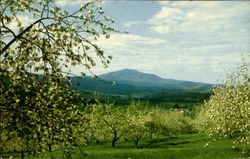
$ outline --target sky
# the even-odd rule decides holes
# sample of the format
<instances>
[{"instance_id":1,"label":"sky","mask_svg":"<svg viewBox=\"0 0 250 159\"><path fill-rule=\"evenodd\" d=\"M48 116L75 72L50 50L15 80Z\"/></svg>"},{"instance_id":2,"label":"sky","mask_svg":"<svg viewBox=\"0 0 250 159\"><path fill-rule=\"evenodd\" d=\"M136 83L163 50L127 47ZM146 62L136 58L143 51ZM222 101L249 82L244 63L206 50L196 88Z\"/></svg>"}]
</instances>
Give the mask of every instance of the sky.
<instances>
[{"instance_id":1,"label":"sky","mask_svg":"<svg viewBox=\"0 0 250 159\"><path fill-rule=\"evenodd\" d=\"M241 54L249 56L250 50L250 3L245 1L151 1L128 1L118 2L106 1L103 6L106 14L116 21L116 27L121 30L128 30L129 34L125 35L119 34L112 35L110 40L101 40L99 43L104 49L106 53L114 57L112 63L108 69L96 69L97 74L127 68L136 69L143 72L152 73L164 78L212 83L217 83L224 79L226 74L233 72L241 61Z\"/></svg>"},{"instance_id":2,"label":"sky","mask_svg":"<svg viewBox=\"0 0 250 159\"><path fill-rule=\"evenodd\" d=\"M121 31L127 30L129 34L113 33L109 39L101 38L96 42L104 51L106 55L110 55L114 57L108 68L103 68L101 64L97 65L92 71L96 74L102 74L127 68L136 70L147 73L155 74L163 78L211 83L218 83L225 78L226 74L233 73L241 61L241 54L249 59L250 49L250 1L104 1L98 5L102 6L107 16L115 20L114 27ZM75 10L79 8L83 0L56 0L61 7L71 10ZM72 68L73 73L78 74L83 71L80 67Z\"/></svg>"}]
</instances>

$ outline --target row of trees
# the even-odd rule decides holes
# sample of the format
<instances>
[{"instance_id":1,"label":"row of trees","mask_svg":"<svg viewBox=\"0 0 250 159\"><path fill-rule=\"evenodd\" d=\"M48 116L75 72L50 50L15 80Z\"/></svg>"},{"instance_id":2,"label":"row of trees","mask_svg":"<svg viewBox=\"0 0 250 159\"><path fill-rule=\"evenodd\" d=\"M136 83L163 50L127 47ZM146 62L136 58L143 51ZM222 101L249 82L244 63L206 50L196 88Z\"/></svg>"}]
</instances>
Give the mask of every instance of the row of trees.
<instances>
[{"instance_id":1,"label":"row of trees","mask_svg":"<svg viewBox=\"0 0 250 159\"><path fill-rule=\"evenodd\" d=\"M137 148L139 145L139 141L146 138L151 141L154 136L158 136L160 135L167 136L182 133L187 133L194 132L195 130L193 123L190 117L186 116L180 111L166 111L155 108L146 108L142 105L134 102L128 107L124 108L117 107L111 104L94 104L86 106L84 110L76 112L77 108L73 109L67 107L68 111L64 111L65 114L60 114L60 112L52 112L47 111L46 118L50 118L50 121L41 125L41 123L33 123L35 121L27 120L32 122L33 130L32 131L28 131L22 136L18 135L19 132L15 129L11 130L12 134L3 133L0 135L3 142L2 146L2 150L7 151L20 151L29 152L34 155L38 155L43 150L50 152L55 151L53 150L64 148L66 155L71 155L70 150L83 145L93 143L97 143L110 142L112 147L115 147L118 141L122 139L133 141ZM33 116L38 115L33 113L32 118L41 119ZM64 119L71 120L65 123ZM59 119L58 114L59 113L61 121ZM82 104L78 103L76 104L80 105Z\"/></svg>"},{"instance_id":2,"label":"row of trees","mask_svg":"<svg viewBox=\"0 0 250 159\"><path fill-rule=\"evenodd\" d=\"M98 130L105 136L101 139L104 141L110 141L113 148L116 146L116 142L121 139L133 141L136 147L140 146L139 145L139 141L146 138L150 140L155 136L164 135L162 136L167 136L175 134L183 133L187 133L194 132L195 128L192 121L190 117L186 116L180 111L169 111L163 110L156 108L145 108L145 106L133 102L128 108L120 108L112 105L108 105L100 107L100 112L96 114L99 116L94 118L98 120L99 129Z\"/></svg>"}]
</instances>

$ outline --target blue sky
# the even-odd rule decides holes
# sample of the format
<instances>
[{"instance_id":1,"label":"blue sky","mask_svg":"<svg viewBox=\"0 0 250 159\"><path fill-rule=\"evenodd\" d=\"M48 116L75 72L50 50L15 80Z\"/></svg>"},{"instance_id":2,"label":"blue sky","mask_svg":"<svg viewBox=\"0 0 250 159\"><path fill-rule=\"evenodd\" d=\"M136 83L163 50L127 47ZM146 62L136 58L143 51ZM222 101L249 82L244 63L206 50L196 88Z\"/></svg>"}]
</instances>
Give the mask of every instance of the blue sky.
<instances>
[{"instance_id":1,"label":"blue sky","mask_svg":"<svg viewBox=\"0 0 250 159\"><path fill-rule=\"evenodd\" d=\"M114 27L121 31L128 30L129 34L113 34L109 40L102 38L97 42L104 50L107 55L113 55L113 60L109 68L105 69L100 65L94 68L93 73L100 74L127 68L136 69L143 72L152 73L165 78L203 82L214 83L224 79L225 75L234 71L241 59L241 54L249 56L250 50L250 2L244 1L105 1L101 3L107 15L115 20ZM71 1L67 0L62 0L58 3L65 7L73 9L83 2L80 0ZM73 72L78 74L80 68L75 68Z\"/></svg>"}]
</instances>

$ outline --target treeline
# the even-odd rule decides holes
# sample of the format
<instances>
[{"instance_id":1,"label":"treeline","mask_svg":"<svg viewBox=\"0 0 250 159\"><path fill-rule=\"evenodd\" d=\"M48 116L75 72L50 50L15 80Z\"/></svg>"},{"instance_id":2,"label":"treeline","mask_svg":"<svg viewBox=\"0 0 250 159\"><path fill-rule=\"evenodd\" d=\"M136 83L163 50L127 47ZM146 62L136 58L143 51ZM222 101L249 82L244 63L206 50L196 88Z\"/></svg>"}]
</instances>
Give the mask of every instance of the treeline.
<instances>
[{"instance_id":1,"label":"treeline","mask_svg":"<svg viewBox=\"0 0 250 159\"><path fill-rule=\"evenodd\" d=\"M89 101L93 103L93 99L97 99L102 103L108 103L106 102L114 103L120 105L129 105L132 99L133 100L142 102L146 102L151 106L160 106L167 109L173 108L180 109L178 108L192 109L193 105L203 104L206 99L207 101L212 94L212 87L209 91L209 89L205 91L197 91L177 90L173 90L148 93L134 94L121 95L107 94L96 93L89 91L79 91L82 97Z\"/></svg>"},{"instance_id":2,"label":"treeline","mask_svg":"<svg viewBox=\"0 0 250 159\"><path fill-rule=\"evenodd\" d=\"M72 158L71 154L75 148L87 144L96 143L101 144L105 142L110 142L110 146L115 147L118 141L123 140L132 140L137 148L140 144L140 139L146 139L151 140L159 135L166 136L182 133L191 133L197 131L194 124L193 119L185 115L183 111L168 111L157 108L148 108L139 103L133 102L129 107L125 108L117 107L111 104L92 104L87 106L81 111L76 111L72 107L64 109L62 112L58 112L60 116L53 111L47 109L46 116L46 122L40 121L42 118L38 116L39 112L31 112L31 114L27 113L26 122L17 129L6 129L1 134L1 152L20 152L23 157L27 154L35 156L39 156L42 151L52 152L59 149L63 149L65 154L66 158Z\"/></svg>"}]
</instances>

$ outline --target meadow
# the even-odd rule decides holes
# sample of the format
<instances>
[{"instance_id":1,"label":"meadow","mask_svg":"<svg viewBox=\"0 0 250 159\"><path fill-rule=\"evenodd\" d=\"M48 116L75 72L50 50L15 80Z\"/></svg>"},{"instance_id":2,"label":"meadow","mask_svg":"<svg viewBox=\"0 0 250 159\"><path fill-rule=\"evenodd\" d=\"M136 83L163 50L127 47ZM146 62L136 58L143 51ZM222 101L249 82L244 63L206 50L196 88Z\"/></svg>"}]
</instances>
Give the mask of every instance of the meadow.
<instances>
[{"instance_id":1,"label":"meadow","mask_svg":"<svg viewBox=\"0 0 250 159\"><path fill-rule=\"evenodd\" d=\"M174 136L168 137L159 137L151 141L143 140L141 145L139 148L135 148L132 142L121 142L115 149L110 147L110 144L106 144L101 146L93 145L86 147L86 151L89 155L85 157L88 159L129 159L127 158L134 159L172 159L217 159L244 158L249 157L249 153L250 147L247 148L248 153L242 154L242 146L234 149L232 147L232 140L226 139L212 143L205 147L203 146L210 140L207 136L203 134L185 134L183 135Z\"/></svg>"},{"instance_id":2,"label":"meadow","mask_svg":"<svg viewBox=\"0 0 250 159\"><path fill-rule=\"evenodd\" d=\"M77 149L73 154L73 158L80 159L144 159L225 159L248 158L250 155L250 147L249 145L243 153L243 147L240 145L234 148L232 147L233 139L229 139L229 138L209 143L208 146L204 146L211 141L207 135L199 133L194 133L192 134L184 134L165 137L163 136L155 138L151 140L143 139L140 144L138 148L135 147L132 141L119 141L116 148L112 148L110 143L106 142L101 144L91 144L87 146L82 146ZM27 158L38 159L55 158L53 159L66 158L62 151L57 151L50 153L47 152L42 153L41 157L34 157L27 154ZM11 153L14 158L18 158L20 153ZM11 155L6 153L3 157Z\"/></svg>"}]
</instances>

